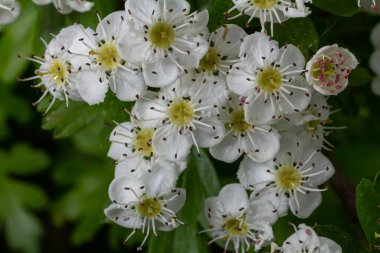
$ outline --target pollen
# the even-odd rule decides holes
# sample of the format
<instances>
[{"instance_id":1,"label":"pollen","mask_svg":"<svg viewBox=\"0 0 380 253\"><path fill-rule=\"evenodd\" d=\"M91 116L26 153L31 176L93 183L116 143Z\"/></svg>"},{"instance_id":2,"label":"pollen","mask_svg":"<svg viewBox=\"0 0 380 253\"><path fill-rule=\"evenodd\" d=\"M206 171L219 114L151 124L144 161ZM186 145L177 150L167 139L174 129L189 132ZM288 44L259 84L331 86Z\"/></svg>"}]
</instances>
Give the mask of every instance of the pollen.
<instances>
[{"instance_id":1,"label":"pollen","mask_svg":"<svg viewBox=\"0 0 380 253\"><path fill-rule=\"evenodd\" d=\"M95 55L97 63L106 71L111 71L117 68L121 60L117 47L114 42L107 42L103 44L96 50L91 50L90 53L91 55Z\"/></svg>"},{"instance_id":2,"label":"pollen","mask_svg":"<svg viewBox=\"0 0 380 253\"><path fill-rule=\"evenodd\" d=\"M59 85L64 85L69 74L69 68L70 68L69 64L59 59L54 59L50 64L49 73L54 82ZM40 73L41 77L42 76L46 74Z\"/></svg>"},{"instance_id":3,"label":"pollen","mask_svg":"<svg viewBox=\"0 0 380 253\"><path fill-rule=\"evenodd\" d=\"M180 100L182 101L176 101L172 102L169 108L169 120L170 120L172 124L176 125L178 127L182 127L186 126L193 121L194 115L194 110L189 101L185 100Z\"/></svg>"},{"instance_id":4,"label":"pollen","mask_svg":"<svg viewBox=\"0 0 380 253\"><path fill-rule=\"evenodd\" d=\"M247 234L248 230L248 228L246 222L243 220L235 218L228 218L224 223L224 228L227 233L232 236L243 236Z\"/></svg>"},{"instance_id":5,"label":"pollen","mask_svg":"<svg viewBox=\"0 0 380 253\"><path fill-rule=\"evenodd\" d=\"M302 176L301 175L297 168L296 168L292 166L283 166L278 169L276 176L276 182L277 186L288 192L289 192L297 188L301 183Z\"/></svg>"},{"instance_id":6,"label":"pollen","mask_svg":"<svg viewBox=\"0 0 380 253\"><path fill-rule=\"evenodd\" d=\"M251 124L245 121L244 111L243 108L240 108L240 109L233 111L230 115L230 125L232 129L235 133L244 133L250 129L252 128Z\"/></svg>"},{"instance_id":7,"label":"pollen","mask_svg":"<svg viewBox=\"0 0 380 253\"><path fill-rule=\"evenodd\" d=\"M170 24L163 22L157 22L148 30L149 39L154 46L160 49L169 49L174 41L175 37L175 33L173 28Z\"/></svg>"},{"instance_id":8,"label":"pollen","mask_svg":"<svg viewBox=\"0 0 380 253\"><path fill-rule=\"evenodd\" d=\"M147 197L141 200L139 205L137 205L137 210L141 217L154 218L160 213L162 208L160 202L156 199Z\"/></svg>"},{"instance_id":9,"label":"pollen","mask_svg":"<svg viewBox=\"0 0 380 253\"><path fill-rule=\"evenodd\" d=\"M257 8L266 10L271 9L278 3L278 0L251 0L251 4L257 7Z\"/></svg>"},{"instance_id":10,"label":"pollen","mask_svg":"<svg viewBox=\"0 0 380 253\"><path fill-rule=\"evenodd\" d=\"M135 137L134 140L134 146L137 152L141 153L144 157L150 157L153 153L153 149L151 144L153 135L154 133L154 129L150 129L146 128L148 129L141 129Z\"/></svg>"},{"instance_id":11,"label":"pollen","mask_svg":"<svg viewBox=\"0 0 380 253\"><path fill-rule=\"evenodd\" d=\"M260 72L259 73L257 79L258 84L261 90L271 93L276 92L281 89L282 83L282 75L280 71L279 70L272 67L267 67L269 68L266 68Z\"/></svg>"},{"instance_id":12,"label":"pollen","mask_svg":"<svg viewBox=\"0 0 380 253\"><path fill-rule=\"evenodd\" d=\"M214 73L217 71L217 67L221 60L216 49L212 47L211 46L208 50L208 51L204 57L201 60L199 64L199 68L203 71L207 72Z\"/></svg>"}]
</instances>

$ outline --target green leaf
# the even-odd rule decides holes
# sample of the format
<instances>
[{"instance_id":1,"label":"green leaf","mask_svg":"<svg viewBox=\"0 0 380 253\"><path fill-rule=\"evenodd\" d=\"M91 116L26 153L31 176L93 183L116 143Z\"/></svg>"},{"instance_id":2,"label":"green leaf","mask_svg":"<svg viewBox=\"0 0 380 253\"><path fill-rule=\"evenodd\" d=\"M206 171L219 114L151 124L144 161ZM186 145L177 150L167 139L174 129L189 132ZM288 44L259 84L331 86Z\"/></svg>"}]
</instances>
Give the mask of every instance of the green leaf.
<instances>
[{"instance_id":1,"label":"green leaf","mask_svg":"<svg viewBox=\"0 0 380 253\"><path fill-rule=\"evenodd\" d=\"M39 29L39 14L38 7L30 1L23 6L20 16L15 23L8 26L3 30L3 35L0 41L0 48L7 50L2 50L0 60L0 79L5 83L13 83L16 79L25 69L29 64L28 60L18 59L17 54L24 56L30 56L33 52L35 43L39 43L36 40Z\"/></svg>"},{"instance_id":2,"label":"green leaf","mask_svg":"<svg viewBox=\"0 0 380 253\"><path fill-rule=\"evenodd\" d=\"M44 169L49 165L50 161L48 156L44 152L34 149L31 147L24 144L16 144L12 148L7 156L7 159L0 161L1 167L5 168L9 173L19 175L28 175L40 171Z\"/></svg>"},{"instance_id":3,"label":"green leaf","mask_svg":"<svg viewBox=\"0 0 380 253\"><path fill-rule=\"evenodd\" d=\"M86 103L70 102L69 108L66 108L64 103L58 100L55 109L48 113L43 119L42 128L46 130L54 130L54 138L64 138L69 137L77 133L93 121L97 117L98 113L99 106L90 106Z\"/></svg>"},{"instance_id":4,"label":"green leaf","mask_svg":"<svg viewBox=\"0 0 380 253\"><path fill-rule=\"evenodd\" d=\"M292 44L298 47L302 51L307 59L309 55L309 50L314 51L318 51L319 41L319 37L315 27L313 23L310 18L294 18L288 20L280 25L276 24L274 29L275 31L274 35L274 39L278 41L282 45L288 44Z\"/></svg>"},{"instance_id":5,"label":"green leaf","mask_svg":"<svg viewBox=\"0 0 380 253\"><path fill-rule=\"evenodd\" d=\"M367 69L363 67L359 67L352 71L351 75L350 73L349 81L349 85L352 86L360 86L369 83L372 79L372 77L368 70L369 69Z\"/></svg>"},{"instance_id":6,"label":"green leaf","mask_svg":"<svg viewBox=\"0 0 380 253\"><path fill-rule=\"evenodd\" d=\"M358 214L359 219L364 231L367 238L371 246L380 244L380 224L378 223L380 218L380 172L376 178L374 183L367 179L363 179L357 186L356 199L356 206Z\"/></svg>"},{"instance_id":7,"label":"green leaf","mask_svg":"<svg viewBox=\"0 0 380 253\"><path fill-rule=\"evenodd\" d=\"M357 5L357 1L351 0L313 0L313 4L318 7L324 10L333 14L338 15L336 16L350 17L359 12L359 8Z\"/></svg>"},{"instance_id":8,"label":"green leaf","mask_svg":"<svg viewBox=\"0 0 380 253\"><path fill-rule=\"evenodd\" d=\"M354 238L353 238L348 234L342 230L338 228L331 225L316 225L314 229L318 235L319 236L327 237L328 238L334 241L342 247L342 252L354 252L359 253L363 251L363 249L361 249L357 243Z\"/></svg>"}]
</instances>

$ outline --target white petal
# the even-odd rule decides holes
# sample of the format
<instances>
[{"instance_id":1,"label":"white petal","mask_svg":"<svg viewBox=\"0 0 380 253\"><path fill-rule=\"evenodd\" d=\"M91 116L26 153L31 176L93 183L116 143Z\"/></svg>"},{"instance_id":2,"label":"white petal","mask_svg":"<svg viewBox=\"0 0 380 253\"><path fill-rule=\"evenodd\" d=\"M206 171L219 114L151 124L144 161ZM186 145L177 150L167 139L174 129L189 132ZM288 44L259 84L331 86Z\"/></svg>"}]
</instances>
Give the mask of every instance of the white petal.
<instances>
[{"instance_id":1,"label":"white petal","mask_svg":"<svg viewBox=\"0 0 380 253\"><path fill-rule=\"evenodd\" d=\"M304 153L302 160L304 162L303 167L305 170L313 167L314 168L309 171L305 173L307 174L322 173L318 175L310 177L309 179L309 183L314 186L318 186L324 183L330 178L331 178L334 173L335 172L334 167L328 158L321 152L319 151L309 150ZM305 161L309 160L307 163Z\"/></svg>"},{"instance_id":2,"label":"white petal","mask_svg":"<svg viewBox=\"0 0 380 253\"><path fill-rule=\"evenodd\" d=\"M376 73L376 75L380 76L380 49L373 52L370 57L369 64L369 65L372 70L372 71Z\"/></svg>"},{"instance_id":3,"label":"white petal","mask_svg":"<svg viewBox=\"0 0 380 253\"><path fill-rule=\"evenodd\" d=\"M123 177L125 176L130 177L134 177L140 179L147 176L149 170L151 170L151 163L148 159L147 161L143 156L137 155L136 156L128 158L124 158L124 160L117 162L117 164L115 168L115 177Z\"/></svg>"},{"instance_id":4,"label":"white petal","mask_svg":"<svg viewBox=\"0 0 380 253\"><path fill-rule=\"evenodd\" d=\"M127 0L125 4L125 9L127 13L127 17L134 20L136 23L138 22L142 24L151 24L153 20L152 21L153 16L152 13L156 12L158 9L158 1L150 0Z\"/></svg>"},{"instance_id":5,"label":"white petal","mask_svg":"<svg viewBox=\"0 0 380 253\"><path fill-rule=\"evenodd\" d=\"M8 24L14 22L20 14L21 8L19 3L14 1L10 1L8 4L7 2L3 3L1 3L12 10L7 10L0 8L0 24Z\"/></svg>"},{"instance_id":6,"label":"white petal","mask_svg":"<svg viewBox=\"0 0 380 253\"><path fill-rule=\"evenodd\" d=\"M119 52L122 58L126 60L127 62L131 62L141 67L142 62L145 60L150 48L150 43L144 40L145 35L143 31L135 30L130 23L127 28L121 35L118 41L118 46Z\"/></svg>"},{"instance_id":7,"label":"white petal","mask_svg":"<svg viewBox=\"0 0 380 253\"><path fill-rule=\"evenodd\" d=\"M378 23L372 30L370 38L371 40L371 42L374 48L379 49L380 49L380 23Z\"/></svg>"},{"instance_id":8,"label":"white petal","mask_svg":"<svg viewBox=\"0 0 380 253\"><path fill-rule=\"evenodd\" d=\"M230 184L225 186L220 190L218 197L220 204L221 212L227 215L236 216L243 212L238 210L244 209L248 211L249 205L248 197L246 191L241 184Z\"/></svg>"},{"instance_id":9,"label":"white petal","mask_svg":"<svg viewBox=\"0 0 380 253\"><path fill-rule=\"evenodd\" d=\"M224 162L231 163L237 160L243 153L243 151L239 152L240 148L237 137L233 137L233 133L228 133L230 134L226 135L220 143L214 146L210 147L209 151L214 158Z\"/></svg>"},{"instance_id":10,"label":"white petal","mask_svg":"<svg viewBox=\"0 0 380 253\"><path fill-rule=\"evenodd\" d=\"M283 91L283 95L287 98L286 99L281 96L280 95L280 100L278 101L280 108L283 113L289 113L300 112L306 109L308 106L310 102L311 98L311 93L310 88L305 78L298 76L299 77L294 77L290 83L292 85L306 90L304 90L296 89L298 88L285 87L290 93L288 94L287 92Z\"/></svg>"},{"instance_id":11,"label":"white petal","mask_svg":"<svg viewBox=\"0 0 380 253\"><path fill-rule=\"evenodd\" d=\"M320 192L310 192L307 194L303 194L299 192L297 192L297 199L299 204L299 208L294 195L289 198L289 206L293 214L299 218L304 219L308 218L317 207L321 204L322 200L322 196Z\"/></svg>"},{"instance_id":12,"label":"white petal","mask_svg":"<svg viewBox=\"0 0 380 253\"><path fill-rule=\"evenodd\" d=\"M208 125L210 126L207 126L196 123L196 129L193 133L198 145L203 148L208 147L214 146L215 145L221 141L222 136L224 136L225 130L224 124L220 121L215 118L215 119L209 118L211 119L204 118L200 121L203 123Z\"/></svg>"},{"instance_id":13,"label":"white petal","mask_svg":"<svg viewBox=\"0 0 380 253\"><path fill-rule=\"evenodd\" d=\"M258 125L265 125L269 123L269 122L273 120L277 112L277 108L275 100L272 106L270 99L274 100L273 96L268 96L267 101L262 93L257 94L248 96L244 105L245 117L245 121Z\"/></svg>"},{"instance_id":14,"label":"white petal","mask_svg":"<svg viewBox=\"0 0 380 253\"><path fill-rule=\"evenodd\" d=\"M301 70L303 70L305 66L305 58L302 53L298 48L291 44L290 44L281 48L279 53L281 61L280 64L280 69L282 69L289 66L293 66L289 68L287 68L286 72ZM295 75L300 75L301 73L297 74L292 74Z\"/></svg>"},{"instance_id":15,"label":"white petal","mask_svg":"<svg viewBox=\"0 0 380 253\"><path fill-rule=\"evenodd\" d=\"M76 78L75 83L79 93L84 101L91 105L102 103L104 101L108 87L108 82L104 73L101 69L98 69L93 71L89 70L84 70L79 73Z\"/></svg>"},{"instance_id":16,"label":"white petal","mask_svg":"<svg viewBox=\"0 0 380 253\"><path fill-rule=\"evenodd\" d=\"M143 68L143 72L145 80L148 86L155 87L161 87L169 85L175 81L179 76L179 68L172 59L168 58L161 58L154 61L147 63L144 62L142 66Z\"/></svg>"},{"instance_id":17,"label":"white petal","mask_svg":"<svg viewBox=\"0 0 380 253\"><path fill-rule=\"evenodd\" d=\"M142 187L144 186L143 182L133 177L119 177L114 179L111 183L109 187L109 196L112 202L116 201L117 204L124 205L134 201L138 201L138 197L140 197L144 192L143 188ZM136 192L137 196L134 194Z\"/></svg>"},{"instance_id":18,"label":"white petal","mask_svg":"<svg viewBox=\"0 0 380 253\"><path fill-rule=\"evenodd\" d=\"M107 41L111 41L113 38L117 40L119 40L120 34L126 30L127 28L125 27L127 22L123 20L125 16L126 16L125 11L117 11L110 14L103 19L98 25L96 29L96 33L98 33L101 37ZM103 34L103 30L105 33L107 34Z\"/></svg>"},{"instance_id":19,"label":"white petal","mask_svg":"<svg viewBox=\"0 0 380 253\"><path fill-rule=\"evenodd\" d=\"M378 76L377 76L372 80L371 85L371 89L374 94L378 96L380 96L380 77Z\"/></svg>"},{"instance_id":20,"label":"white petal","mask_svg":"<svg viewBox=\"0 0 380 253\"><path fill-rule=\"evenodd\" d=\"M172 200L167 202L167 208L172 211L176 213L181 210L185 203L186 199L186 189L180 188L178 188L174 191L165 196L166 199L170 199L176 195L177 195L177 197L172 199Z\"/></svg>"},{"instance_id":21,"label":"white petal","mask_svg":"<svg viewBox=\"0 0 380 253\"><path fill-rule=\"evenodd\" d=\"M273 224L277 221L278 217L276 210L276 208L269 202L265 200L251 200L250 203L250 210L249 221L253 224L258 221L265 222L267 222L272 225Z\"/></svg>"},{"instance_id":22,"label":"white petal","mask_svg":"<svg viewBox=\"0 0 380 253\"><path fill-rule=\"evenodd\" d=\"M39 5L46 5L51 3L53 1L51 0L32 0L33 2Z\"/></svg>"},{"instance_id":23,"label":"white petal","mask_svg":"<svg viewBox=\"0 0 380 253\"><path fill-rule=\"evenodd\" d=\"M342 253L342 248L337 243L330 239L325 237L319 237L320 242L321 252L332 253Z\"/></svg>"},{"instance_id":24,"label":"white petal","mask_svg":"<svg viewBox=\"0 0 380 253\"><path fill-rule=\"evenodd\" d=\"M252 160L260 163L265 162L272 159L278 152L280 148L280 136L276 129L263 126L259 127L266 129L271 129L270 132L265 132L257 130L253 132L248 132L246 137L242 137L242 146L244 150L247 154ZM249 139L248 134L250 137Z\"/></svg>"},{"instance_id":25,"label":"white petal","mask_svg":"<svg viewBox=\"0 0 380 253\"><path fill-rule=\"evenodd\" d=\"M192 141L188 135L180 134L178 129L171 125L167 125L157 129L154 134L152 144L153 142L153 149L156 151L157 155L162 156L169 160L173 161L177 161L184 160L187 156L189 154L192 143Z\"/></svg>"},{"instance_id":26,"label":"white petal","mask_svg":"<svg viewBox=\"0 0 380 253\"><path fill-rule=\"evenodd\" d=\"M110 87L113 93L115 93L117 98L122 101L134 101L143 96L147 88L143 76L141 72L129 71L125 70L121 68L117 68L115 75L115 85L112 78L110 80Z\"/></svg>"},{"instance_id":27,"label":"white petal","mask_svg":"<svg viewBox=\"0 0 380 253\"><path fill-rule=\"evenodd\" d=\"M288 202L288 197L280 190L276 188L271 187L264 190L265 191L253 192L251 195L251 200L262 200L269 201L273 206L276 210L276 214L280 217L287 216L289 207Z\"/></svg>"},{"instance_id":28,"label":"white petal","mask_svg":"<svg viewBox=\"0 0 380 253\"><path fill-rule=\"evenodd\" d=\"M146 192L148 196L156 197L160 197L165 194L169 193L175 186L178 176L177 172L174 166L174 164L164 160L165 159L161 159L156 161L156 162L152 164L151 173L145 178Z\"/></svg>"},{"instance_id":29,"label":"white petal","mask_svg":"<svg viewBox=\"0 0 380 253\"><path fill-rule=\"evenodd\" d=\"M192 20L192 24L188 24L188 25L176 31L176 36L187 36L192 35L198 33L203 33L208 32L207 30L207 26L209 19L209 14L207 10L198 13L194 13L193 16Z\"/></svg>"},{"instance_id":30,"label":"white petal","mask_svg":"<svg viewBox=\"0 0 380 253\"><path fill-rule=\"evenodd\" d=\"M72 9L79 12L85 12L89 11L93 7L94 3L87 1L69 0L67 1L67 5Z\"/></svg>"},{"instance_id":31,"label":"white petal","mask_svg":"<svg viewBox=\"0 0 380 253\"><path fill-rule=\"evenodd\" d=\"M153 128L158 127L162 125L162 120L167 117L165 113L159 112L151 108L159 109L160 110L165 109L164 104L160 102L161 101L155 97L159 95L151 91L147 91L142 99L138 100L135 104L132 110L132 114L135 115L142 125L146 128Z\"/></svg>"},{"instance_id":32,"label":"white petal","mask_svg":"<svg viewBox=\"0 0 380 253\"><path fill-rule=\"evenodd\" d=\"M123 227L135 229L137 229L141 228L142 224L141 218L138 216L136 212L131 211L127 211L119 205L113 204L112 204L104 210L105 215L111 220L119 225Z\"/></svg>"},{"instance_id":33,"label":"white petal","mask_svg":"<svg viewBox=\"0 0 380 253\"><path fill-rule=\"evenodd\" d=\"M266 184L275 181L275 177L274 177L273 173L269 173L266 171L270 171L274 169L271 163L259 163L252 161L247 155L240 164L239 169L237 173L237 176L240 182L245 188L250 189L254 188L255 191L259 191L264 188L266 188Z\"/></svg>"},{"instance_id":34,"label":"white petal","mask_svg":"<svg viewBox=\"0 0 380 253\"><path fill-rule=\"evenodd\" d=\"M214 32L210 36L210 40L214 43L213 47L217 49L220 54L224 56L229 56L235 58L237 58L239 54L241 44L243 40L248 34L240 27L236 25L232 24L227 24L221 27Z\"/></svg>"},{"instance_id":35,"label":"white petal","mask_svg":"<svg viewBox=\"0 0 380 253\"><path fill-rule=\"evenodd\" d=\"M250 70L246 67L244 63L237 63L239 64L235 64L229 72L227 76L227 85L230 90L239 95L246 96L247 96L253 92L255 87L252 81L253 73L251 75L251 70Z\"/></svg>"},{"instance_id":36,"label":"white petal","mask_svg":"<svg viewBox=\"0 0 380 253\"><path fill-rule=\"evenodd\" d=\"M280 150L278 154L276 156L276 162L277 164L286 165L291 165L292 163L305 162L303 159L304 149L302 140L297 136L291 133L283 133L281 137L280 146Z\"/></svg>"}]
</instances>

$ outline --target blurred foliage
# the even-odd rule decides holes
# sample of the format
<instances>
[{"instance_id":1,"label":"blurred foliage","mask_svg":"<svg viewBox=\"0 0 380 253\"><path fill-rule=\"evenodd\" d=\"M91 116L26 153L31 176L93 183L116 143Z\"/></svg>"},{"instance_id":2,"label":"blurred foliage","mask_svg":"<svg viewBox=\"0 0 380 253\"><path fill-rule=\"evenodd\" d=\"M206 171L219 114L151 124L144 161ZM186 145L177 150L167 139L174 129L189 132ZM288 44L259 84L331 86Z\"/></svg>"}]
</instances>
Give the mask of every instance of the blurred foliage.
<instances>
[{"instance_id":1,"label":"blurred foliage","mask_svg":"<svg viewBox=\"0 0 380 253\"><path fill-rule=\"evenodd\" d=\"M128 120L128 116L122 109L132 105L118 101L111 93L107 97L105 103L91 107L81 103L71 102L67 110L62 102L57 102L46 116L36 113L30 104L41 95L39 90L30 88L28 82L17 82L16 78L34 76L35 65L27 60L17 58L43 53L44 46L39 37L47 41L64 26L80 21L83 25L95 28L98 20L96 14L104 17L113 11L123 9L124 2L120 0L95 0L95 9L88 13L73 13L67 16L60 15L52 6L37 6L29 0L21 0L22 12L17 22L0 30L0 136L0 252L122 252L134 250L143 235L137 233L125 247L122 243L130 231L112 224L103 226L107 222L102 211L109 203L107 188L113 177L114 164L106 156L109 134L114 126L113 121L122 122ZM291 216L280 219L273 229L280 244L294 231L288 222L327 225L316 225L316 231L322 236L329 237L342 245L345 252L357 252L370 249L369 245L378 245L374 232L380 233L380 227L375 223L379 217L379 178L373 183L374 176L380 168L380 129L379 98L371 93L369 86L373 73L369 71L367 62L373 49L368 39L371 29L379 21L379 17L360 12L355 0L313 0L312 15L304 19L291 19L275 27L275 38L282 45L290 43L299 46L307 58L322 46L335 43L348 48L358 56L361 66L350 75L350 88L340 95L328 100L339 111L333 115L334 126L347 126L346 130L335 131L329 139L335 146L331 156L336 164L348 178L352 186L357 185L357 210L361 225L350 217L345 204L346 200L337 194L332 187L324 193L322 204L310 218L304 221ZM207 223L203 214L203 201L207 196L217 195L221 185L237 181L235 175L239 163L226 164L209 159L207 152L202 152L200 158L193 154L189 159L188 169L181 177L179 186L187 189L187 202L184 208L178 215L187 225L169 233L159 233L159 238L151 238L147 252L164 252L205 253L215 249L207 245L208 234L197 235L197 231L207 228ZM251 32L261 29L256 18L246 27L247 16L229 19L238 13L234 10L229 17L226 13L234 4L229 0L190 0L193 10L209 7L210 19L209 27L211 31L226 23L236 23ZM36 109L43 114L47 106L47 98Z\"/></svg>"}]
</instances>

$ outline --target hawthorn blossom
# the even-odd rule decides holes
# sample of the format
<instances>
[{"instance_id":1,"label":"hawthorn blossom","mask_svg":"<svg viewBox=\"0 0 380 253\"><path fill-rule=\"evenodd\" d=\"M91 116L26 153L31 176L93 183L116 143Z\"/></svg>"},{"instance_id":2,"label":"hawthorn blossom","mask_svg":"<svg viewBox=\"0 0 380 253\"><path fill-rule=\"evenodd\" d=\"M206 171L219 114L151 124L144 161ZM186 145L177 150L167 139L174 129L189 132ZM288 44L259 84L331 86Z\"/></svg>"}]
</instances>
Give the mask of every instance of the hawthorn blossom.
<instances>
[{"instance_id":1,"label":"hawthorn blossom","mask_svg":"<svg viewBox=\"0 0 380 253\"><path fill-rule=\"evenodd\" d=\"M15 0L0 0L0 25L5 25L14 22L19 15L20 13L20 4Z\"/></svg>"},{"instance_id":2,"label":"hawthorn blossom","mask_svg":"<svg viewBox=\"0 0 380 253\"><path fill-rule=\"evenodd\" d=\"M236 253L240 252L245 253L252 247L257 251L265 244L269 242L273 237L273 233L271 225L278 219L273 207L268 201L250 201L245 190L241 184L230 184L223 187L217 197L211 197L206 200L205 207L205 211L208 218L209 228L201 232L211 232L213 238L209 244L219 240L226 240L225 245L224 252L226 252L231 242L233 244L233 248Z\"/></svg>"},{"instance_id":3,"label":"hawthorn blossom","mask_svg":"<svg viewBox=\"0 0 380 253\"><path fill-rule=\"evenodd\" d=\"M377 0L367 0L365 1L371 2L371 9L374 10L375 10L377 6L376 1ZM362 7L361 2L361 0L358 0L358 6L361 7Z\"/></svg>"},{"instance_id":4,"label":"hawthorn blossom","mask_svg":"<svg viewBox=\"0 0 380 253\"><path fill-rule=\"evenodd\" d=\"M322 47L316 53L308 63L306 67L307 71L306 78L309 84L313 86L315 90L323 95L336 95L344 90L348 84L348 78L352 70L356 68L358 64L356 57L348 50L344 48L339 47L335 43L334 45Z\"/></svg>"},{"instance_id":5,"label":"hawthorn blossom","mask_svg":"<svg viewBox=\"0 0 380 253\"><path fill-rule=\"evenodd\" d=\"M186 194L186 190L182 189L174 188L177 179L177 175L174 169L170 167L162 167L140 179L126 176L115 178L111 183L109 190L109 197L113 203L104 210L106 216L114 222L123 227L133 229L132 233L126 238L125 243L135 234L136 230L141 229L145 236L141 245L137 250L141 251L144 244L151 233L157 236L157 230L169 231L174 229L183 223L176 217L176 213L182 208L185 202Z\"/></svg>"},{"instance_id":6,"label":"hawthorn blossom","mask_svg":"<svg viewBox=\"0 0 380 253\"><path fill-rule=\"evenodd\" d=\"M257 32L247 37L242 44L240 54L241 62L234 65L227 76L227 84L230 90L238 95L246 97L244 107L246 121L264 124L284 114L288 114L302 111L307 108L310 101L310 89L306 80L301 76L304 72L305 59L300 50L292 45L288 45L281 48L278 47L278 42L271 40L269 36Z\"/></svg>"},{"instance_id":7,"label":"hawthorn blossom","mask_svg":"<svg viewBox=\"0 0 380 253\"><path fill-rule=\"evenodd\" d=\"M78 31L78 25L74 25L61 30L59 34L53 37L53 38L48 45L43 39L46 49L43 57L34 56L30 57L26 57L26 59L41 65L34 76L21 80L26 81L30 81L40 79L42 81L32 86L35 87L44 87L45 91L39 100L34 103L35 106L46 97L46 95L50 93L53 97L50 101L45 113L47 113L57 99L61 100L65 100L67 108L69 104L69 99L76 101L84 101L91 105L101 102L98 97L98 94L104 94L104 87L101 81L101 76L95 76L86 82L81 82L82 74L87 76L89 71L83 69L84 63L79 57L68 52L79 35L79 30L84 29L82 26Z\"/></svg>"},{"instance_id":8,"label":"hawthorn blossom","mask_svg":"<svg viewBox=\"0 0 380 253\"><path fill-rule=\"evenodd\" d=\"M126 13L126 17L131 23L128 32L125 32L121 42L124 50L120 52L121 56L137 65L142 65L144 77L147 84L152 87L161 87L166 86L172 83L184 72L186 68L193 68L198 66L199 62L208 50L208 45L206 41L208 34L207 26L208 20L208 11L196 12L189 14L190 6L188 2L184 0L167 0L163 1L147 0L128 0L125 5Z\"/></svg>"},{"instance_id":9,"label":"hawthorn blossom","mask_svg":"<svg viewBox=\"0 0 380 253\"><path fill-rule=\"evenodd\" d=\"M277 244L272 244L271 253L274 253L279 251L282 253L308 252L329 253L342 253L342 248L335 242L328 238L324 237L318 236L312 228L304 224L300 224L297 229L294 225L295 233L285 240L281 248L276 245Z\"/></svg>"},{"instance_id":10,"label":"hawthorn blossom","mask_svg":"<svg viewBox=\"0 0 380 253\"><path fill-rule=\"evenodd\" d=\"M45 5L53 3L55 7L60 13L64 14L68 14L72 12L72 11L85 12L89 11L93 6L94 5L92 2L84 0L31 0L35 3L39 5Z\"/></svg>"},{"instance_id":11,"label":"hawthorn blossom","mask_svg":"<svg viewBox=\"0 0 380 253\"><path fill-rule=\"evenodd\" d=\"M372 90L375 95L380 95L380 23L378 23L373 29L371 33L370 39L373 46L375 50L374 50L370 56L369 63L369 65L371 69L376 75L372 81L371 84L371 88Z\"/></svg>"},{"instance_id":12,"label":"hawthorn blossom","mask_svg":"<svg viewBox=\"0 0 380 253\"><path fill-rule=\"evenodd\" d=\"M115 177L126 176L133 176L137 178L141 178L147 173L151 173L153 169L157 168L156 164L165 163L166 161L162 157L158 157L152 145L152 139L155 129L153 128L144 128L140 122L132 116L131 118L132 122L117 123L117 125L110 135L111 146L108 152L108 156L113 159L116 160ZM186 167L186 162L184 161L179 163L170 162L165 166L172 166L176 168L180 174Z\"/></svg>"},{"instance_id":13,"label":"hawthorn blossom","mask_svg":"<svg viewBox=\"0 0 380 253\"><path fill-rule=\"evenodd\" d=\"M239 14L238 14L228 19L233 19L241 16L245 14L251 17L248 19L247 24L251 22L253 18L259 18L262 30L262 32L265 31L265 23L270 22L271 32L272 37L273 35L273 27L274 23L281 23L285 21L290 17L292 18L301 17L305 17L311 13L304 4L312 0L296 0L295 4L292 0L280 0L282 1L274 0L232 0L235 6L231 8L228 11L229 14L235 10L239 10Z\"/></svg>"},{"instance_id":14,"label":"hawthorn blossom","mask_svg":"<svg viewBox=\"0 0 380 253\"><path fill-rule=\"evenodd\" d=\"M209 147L218 144L224 135L224 128L223 124L217 117L219 97L213 94L219 94L224 92L224 86L218 83L211 82L207 79L200 80L194 79L192 75L188 74L183 76L171 85L161 89L160 93L155 93L151 92L141 99L137 101L132 111L145 128L156 128L151 141L154 149L158 155L170 160L180 161L186 158L192 145L196 147L199 153L199 147Z\"/></svg>"},{"instance_id":15,"label":"hawthorn blossom","mask_svg":"<svg viewBox=\"0 0 380 253\"><path fill-rule=\"evenodd\" d=\"M100 99L103 100L107 91L109 86L118 99L125 101L134 101L144 94L147 88L145 84L141 69L141 66L137 66L131 63L126 59L121 57L121 49L119 45L122 37L127 30L127 25L124 17L126 15L122 10L109 15L100 21L97 27L96 32L88 28L82 31L81 35L70 49L71 54L81 56L85 64L84 69L90 70L81 76L81 82L87 84L91 90L92 83L88 81L99 75L104 87L104 93L99 95ZM87 52L85 54L81 53L77 53L78 50Z\"/></svg>"},{"instance_id":16,"label":"hawthorn blossom","mask_svg":"<svg viewBox=\"0 0 380 253\"><path fill-rule=\"evenodd\" d=\"M248 156L243 160L238 171L238 177L241 183L248 189L253 190L253 195L258 196L262 195L262 198L268 199L276 208L280 216L284 215L288 205L293 214L300 218L307 218L320 204L322 200L321 191L325 190L318 187L328 180L334 173L334 168L330 161L318 150L305 148L302 142L297 136L289 134L283 134L281 140L281 149L274 159L265 163L259 163L252 161Z\"/></svg>"},{"instance_id":17,"label":"hawthorn blossom","mask_svg":"<svg viewBox=\"0 0 380 253\"><path fill-rule=\"evenodd\" d=\"M334 130L346 128L344 127L331 126L332 122L330 116L337 111L330 111L331 107L328 105L326 97L316 92L314 92L309 106L305 111L293 114L283 116L281 121L274 126L281 132L291 132L297 135L303 142L304 146L319 149L323 148L329 150L334 146L325 138Z\"/></svg>"},{"instance_id":18,"label":"hawthorn blossom","mask_svg":"<svg viewBox=\"0 0 380 253\"><path fill-rule=\"evenodd\" d=\"M253 122L250 123L245 120L244 103L244 99L240 99L238 95L230 94L227 106L222 106L219 113L221 120L225 123L226 131L222 141L218 144L210 148L210 152L213 157L224 162L234 162L244 153L256 162L264 162L273 158L280 148L280 136L277 131L277 130L268 125L256 124Z\"/></svg>"}]
</instances>

